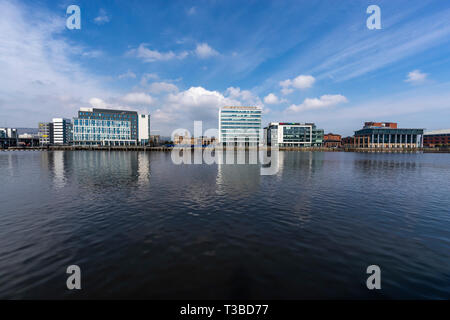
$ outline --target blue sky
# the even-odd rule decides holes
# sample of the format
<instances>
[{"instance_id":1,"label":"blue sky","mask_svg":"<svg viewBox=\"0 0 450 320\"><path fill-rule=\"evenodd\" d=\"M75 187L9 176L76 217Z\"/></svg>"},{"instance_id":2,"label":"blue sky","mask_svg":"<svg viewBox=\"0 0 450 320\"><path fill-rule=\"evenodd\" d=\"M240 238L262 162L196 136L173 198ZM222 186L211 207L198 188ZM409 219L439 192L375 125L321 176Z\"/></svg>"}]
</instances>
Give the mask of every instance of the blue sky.
<instances>
[{"instance_id":1,"label":"blue sky","mask_svg":"<svg viewBox=\"0 0 450 320\"><path fill-rule=\"evenodd\" d=\"M326 131L349 135L366 121L397 121L401 127L418 127L430 129L450 128L450 1L444 1L232 1L40 1L0 1L0 126L36 127L38 121L47 121L54 117L74 117L81 106L134 109L151 114L153 132L168 135L176 128L192 128L193 120L203 120L205 129L217 127L217 109L223 105L260 105L264 110L263 124L274 121L314 122ZM81 8L81 30L66 29L66 9L73 3ZM381 30L369 30L366 25L368 5L378 5L381 10Z\"/></svg>"}]
</instances>

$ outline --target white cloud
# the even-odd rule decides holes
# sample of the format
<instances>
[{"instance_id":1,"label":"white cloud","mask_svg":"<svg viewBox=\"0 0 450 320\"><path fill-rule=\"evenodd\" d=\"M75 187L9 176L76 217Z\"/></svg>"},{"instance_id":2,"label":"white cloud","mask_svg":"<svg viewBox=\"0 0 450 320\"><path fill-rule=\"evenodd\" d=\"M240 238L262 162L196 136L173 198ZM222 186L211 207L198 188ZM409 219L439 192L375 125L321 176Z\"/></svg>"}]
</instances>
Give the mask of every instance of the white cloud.
<instances>
[{"instance_id":1,"label":"white cloud","mask_svg":"<svg viewBox=\"0 0 450 320\"><path fill-rule=\"evenodd\" d=\"M136 74L133 72L129 70L127 72L118 76L119 79L134 78L132 79L136 78Z\"/></svg>"},{"instance_id":2,"label":"white cloud","mask_svg":"<svg viewBox=\"0 0 450 320\"><path fill-rule=\"evenodd\" d=\"M171 51L165 52L160 52L156 50L152 50L147 48L145 44L140 44L138 48L129 50L126 54L128 56L133 56L141 59L145 62L166 61L174 59L183 59L189 54L185 51L181 52L177 54Z\"/></svg>"},{"instance_id":3,"label":"white cloud","mask_svg":"<svg viewBox=\"0 0 450 320\"><path fill-rule=\"evenodd\" d=\"M123 101L128 104L135 105L149 105L153 103L154 103L154 99L149 95L145 93L141 92L132 92L134 93L129 93L122 98Z\"/></svg>"},{"instance_id":4,"label":"white cloud","mask_svg":"<svg viewBox=\"0 0 450 320\"><path fill-rule=\"evenodd\" d=\"M419 70L414 70L410 72L409 72L405 81L408 82L415 84L417 84L421 83L425 81L427 77L427 74L423 73Z\"/></svg>"},{"instance_id":5,"label":"white cloud","mask_svg":"<svg viewBox=\"0 0 450 320\"><path fill-rule=\"evenodd\" d=\"M251 91L247 90L242 90L238 87L230 87L226 89L226 94L229 98L241 101L244 104L248 106L256 106L263 107L263 104L259 97L253 94Z\"/></svg>"},{"instance_id":6,"label":"white cloud","mask_svg":"<svg viewBox=\"0 0 450 320\"><path fill-rule=\"evenodd\" d=\"M100 98L92 97L94 98L89 99L89 103L92 107L97 108L109 108L112 106L101 99Z\"/></svg>"},{"instance_id":7,"label":"white cloud","mask_svg":"<svg viewBox=\"0 0 450 320\"><path fill-rule=\"evenodd\" d=\"M171 133L176 127L190 129L193 125L193 121L198 120L203 121L203 129L217 128L218 124L218 111L220 107L233 105L237 106L244 105L262 106L260 99L248 90L241 90L240 88L230 87L224 93L208 90L202 87L193 87L177 93L170 93L166 96L161 108L157 109L152 115L155 120L155 126L163 132Z\"/></svg>"},{"instance_id":8,"label":"white cloud","mask_svg":"<svg viewBox=\"0 0 450 320\"><path fill-rule=\"evenodd\" d=\"M100 9L99 14L94 20L95 23L99 25L101 25L109 22L110 21L110 17L109 17L104 9Z\"/></svg>"},{"instance_id":9,"label":"white cloud","mask_svg":"<svg viewBox=\"0 0 450 320\"><path fill-rule=\"evenodd\" d=\"M40 8L30 7L23 3L4 1L0 1L0 68L2 76L0 80L0 113L3 119L7 118L11 126L36 126L39 121L47 121L53 117L68 117L75 116L78 109L88 104L90 98L114 96L113 92L105 88L105 79L97 74L87 71L79 62L83 52L92 52L92 48L82 47L66 40L61 34L65 27L65 17Z\"/></svg>"},{"instance_id":10,"label":"white cloud","mask_svg":"<svg viewBox=\"0 0 450 320\"><path fill-rule=\"evenodd\" d=\"M157 94L159 93L166 92L178 92L178 87L175 85L171 83L165 82L154 82L150 84L149 87L150 92Z\"/></svg>"},{"instance_id":11,"label":"white cloud","mask_svg":"<svg viewBox=\"0 0 450 320\"><path fill-rule=\"evenodd\" d=\"M195 52L198 57L203 59L218 55L218 52L212 48L206 43L200 43L202 44L197 44L197 46Z\"/></svg>"},{"instance_id":12,"label":"white cloud","mask_svg":"<svg viewBox=\"0 0 450 320\"><path fill-rule=\"evenodd\" d=\"M279 103L279 99L278 98L275 94L271 93L270 93L265 97L264 98L264 102L268 104L275 104Z\"/></svg>"},{"instance_id":13,"label":"white cloud","mask_svg":"<svg viewBox=\"0 0 450 320\"><path fill-rule=\"evenodd\" d=\"M292 104L287 110L290 111L297 112L315 109L319 109L334 106L339 104L349 102L345 96L339 94L337 95L323 95L319 98L307 98L299 105Z\"/></svg>"},{"instance_id":14,"label":"white cloud","mask_svg":"<svg viewBox=\"0 0 450 320\"><path fill-rule=\"evenodd\" d=\"M300 75L295 78L291 80L291 79L284 80L279 83L282 88L282 90L281 90L283 94L287 94L291 93L294 89L298 89L303 90L309 88L311 88L315 82L315 78L313 76L309 75Z\"/></svg>"},{"instance_id":15,"label":"white cloud","mask_svg":"<svg viewBox=\"0 0 450 320\"><path fill-rule=\"evenodd\" d=\"M275 104L284 103L288 101L285 99L279 99L275 94L271 93L270 93L265 97L264 98L264 103L269 104Z\"/></svg>"}]
</instances>

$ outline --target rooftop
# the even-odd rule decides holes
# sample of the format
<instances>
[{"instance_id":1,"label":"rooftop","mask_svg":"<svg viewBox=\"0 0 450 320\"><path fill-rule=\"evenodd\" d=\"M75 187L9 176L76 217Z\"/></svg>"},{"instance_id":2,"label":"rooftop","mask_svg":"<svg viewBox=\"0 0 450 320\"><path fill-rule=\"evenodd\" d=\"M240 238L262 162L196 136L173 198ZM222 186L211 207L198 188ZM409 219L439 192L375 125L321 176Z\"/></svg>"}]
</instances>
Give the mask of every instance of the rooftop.
<instances>
[{"instance_id":1,"label":"rooftop","mask_svg":"<svg viewBox=\"0 0 450 320\"><path fill-rule=\"evenodd\" d=\"M439 130L436 130L425 132L424 135L429 135L446 134L450 134L450 129L443 129Z\"/></svg>"}]
</instances>

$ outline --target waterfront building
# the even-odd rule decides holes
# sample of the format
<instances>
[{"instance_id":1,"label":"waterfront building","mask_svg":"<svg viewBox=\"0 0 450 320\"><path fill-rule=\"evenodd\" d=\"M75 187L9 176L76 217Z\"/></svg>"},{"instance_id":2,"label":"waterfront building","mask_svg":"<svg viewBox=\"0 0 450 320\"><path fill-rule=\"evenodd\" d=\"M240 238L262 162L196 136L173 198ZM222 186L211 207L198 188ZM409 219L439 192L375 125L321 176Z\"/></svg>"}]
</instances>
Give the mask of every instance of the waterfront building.
<instances>
[{"instance_id":1,"label":"waterfront building","mask_svg":"<svg viewBox=\"0 0 450 320\"><path fill-rule=\"evenodd\" d=\"M52 144L57 144L61 145L66 144L70 144L72 140L72 124L70 119L60 118L53 118L52 121L53 127Z\"/></svg>"},{"instance_id":2,"label":"waterfront building","mask_svg":"<svg viewBox=\"0 0 450 320\"><path fill-rule=\"evenodd\" d=\"M323 145L324 129L317 129L314 123L303 123L273 122L268 125L264 130L264 139L268 146L289 147L319 147Z\"/></svg>"},{"instance_id":3,"label":"waterfront building","mask_svg":"<svg viewBox=\"0 0 450 320\"><path fill-rule=\"evenodd\" d=\"M423 138L423 145L426 147L439 147L443 146L447 147L450 146L450 129L446 129L442 130L437 130L433 131L425 132Z\"/></svg>"},{"instance_id":4,"label":"waterfront building","mask_svg":"<svg viewBox=\"0 0 450 320\"><path fill-rule=\"evenodd\" d=\"M39 141L39 136L35 134L24 133L18 135L18 146L32 147L37 146L40 144Z\"/></svg>"},{"instance_id":5,"label":"waterfront building","mask_svg":"<svg viewBox=\"0 0 450 320\"><path fill-rule=\"evenodd\" d=\"M246 146L251 145L255 146L259 144L259 136L261 132L261 123L262 111L260 107L250 106L224 106L219 111L219 143L223 145L229 144Z\"/></svg>"},{"instance_id":6,"label":"waterfront building","mask_svg":"<svg viewBox=\"0 0 450 320\"><path fill-rule=\"evenodd\" d=\"M154 146L158 146L160 143L161 138L160 135L150 135L150 144Z\"/></svg>"},{"instance_id":7,"label":"waterfront building","mask_svg":"<svg viewBox=\"0 0 450 320\"><path fill-rule=\"evenodd\" d=\"M341 135L331 133L327 133L329 134L324 135L323 146L329 148L338 148L342 146L342 141L341 143L342 138Z\"/></svg>"},{"instance_id":8,"label":"waterfront building","mask_svg":"<svg viewBox=\"0 0 450 320\"><path fill-rule=\"evenodd\" d=\"M38 124L38 128L39 144L42 146L49 145L53 143L53 123L51 122L41 122Z\"/></svg>"},{"instance_id":9,"label":"waterfront building","mask_svg":"<svg viewBox=\"0 0 450 320\"><path fill-rule=\"evenodd\" d=\"M342 146L345 147L352 147L354 146L354 142L355 138L350 136L342 138Z\"/></svg>"},{"instance_id":10,"label":"waterfront building","mask_svg":"<svg viewBox=\"0 0 450 320\"><path fill-rule=\"evenodd\" d=\"M140 145L145 145L149 144L150 140L150 115L146 114L139 114L138 119L138 141Z\"/></svg>"},{"instance_id":11,"label":"waterfront building","mask_svg":"<svg viewBox=\"0 0 450 320\"><path fill-rule=\"evenodd\" d=\"M397 123L387 122L365 122L364 126L362 129L355 131L354 147L365 148L415 148L422 147L422 143L423 129L403 128L398 128Z\"/></svg>"},{"instance_id":12,"label":"waterfront building","mask_svg":"<svg viewBox=\"0 0 450 320\"><path fill-rule=\"evenodd\" d=\"M139 140L138 129L138 115L136 111L106 109L88 108L81 108L78 113L78 117L74 118L73 129L73 143L76 145L136 145ZM142 122L146 122L145 117ZM147 120L149 121L149 116Z\"/></svg>"},{"instance_id":13,"label":"waterfront building","mask_svg":"<svg viewBox=\"0 0 450 320\"><path fill-rule=\"evenodd\" d=\"M17 146L18 142L18 136L17 129L13 128L0 128L0 148L4 148L13 147Z\"/></svg>"}]
</instances>

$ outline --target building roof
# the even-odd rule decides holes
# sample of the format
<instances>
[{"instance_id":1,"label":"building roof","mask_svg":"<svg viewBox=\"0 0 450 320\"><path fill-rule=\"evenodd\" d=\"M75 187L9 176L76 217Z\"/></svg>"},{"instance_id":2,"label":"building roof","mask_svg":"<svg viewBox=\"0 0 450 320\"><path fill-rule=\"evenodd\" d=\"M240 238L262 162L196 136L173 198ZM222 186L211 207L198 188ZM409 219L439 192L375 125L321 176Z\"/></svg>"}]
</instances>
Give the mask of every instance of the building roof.
<instances>
[{"instance_id":1,"label":"building roof","mask_svg":"<svg viewBox=\"0 0 450 320\"><path fill-rule=\"evenodd\" d=\"M440 130L436 130L425 132L424 135L429 135L446 134L450 134L450 129L444 129Z\"/></svg>"},{"instance_id":2,"label":"building roof","mask_svg":"<svg viewBox=\"0 0 450 320\"><path fill-rule=\"evenodd\" d=\"M244 110L242 109L247 110L261 110L261 108L256 106L225 106L220 109L229 109Z\"/></svg>"}]
</instances>

